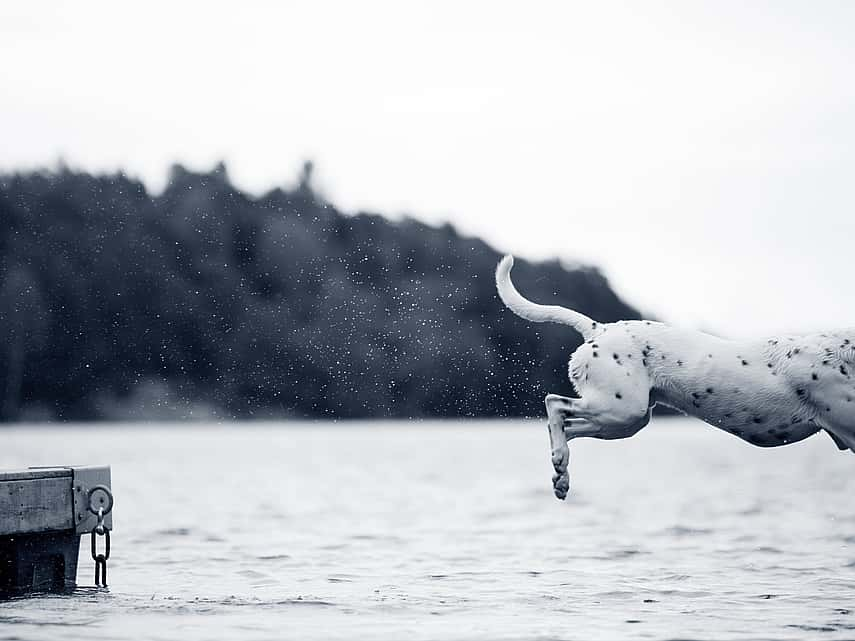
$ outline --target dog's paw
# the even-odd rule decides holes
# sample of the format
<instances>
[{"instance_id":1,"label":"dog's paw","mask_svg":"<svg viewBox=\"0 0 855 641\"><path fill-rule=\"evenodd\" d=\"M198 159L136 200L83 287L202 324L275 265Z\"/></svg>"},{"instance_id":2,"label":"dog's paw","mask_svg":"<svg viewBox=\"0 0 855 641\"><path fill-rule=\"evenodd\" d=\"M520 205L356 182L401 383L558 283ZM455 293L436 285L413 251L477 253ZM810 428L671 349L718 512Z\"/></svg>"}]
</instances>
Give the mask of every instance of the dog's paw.
<instances>
[{"instance_id":1,"label":"dog's paw","mask_svg":"<svg viewBox=\"0 0 855 641\"><path fill-rule=\"evenodd\" d=\"M566 472L553 474L553 483L554 493L557 498L561 500L564 500L569 492L570 487L569 474Z\"/></svg>"}]
</instances>

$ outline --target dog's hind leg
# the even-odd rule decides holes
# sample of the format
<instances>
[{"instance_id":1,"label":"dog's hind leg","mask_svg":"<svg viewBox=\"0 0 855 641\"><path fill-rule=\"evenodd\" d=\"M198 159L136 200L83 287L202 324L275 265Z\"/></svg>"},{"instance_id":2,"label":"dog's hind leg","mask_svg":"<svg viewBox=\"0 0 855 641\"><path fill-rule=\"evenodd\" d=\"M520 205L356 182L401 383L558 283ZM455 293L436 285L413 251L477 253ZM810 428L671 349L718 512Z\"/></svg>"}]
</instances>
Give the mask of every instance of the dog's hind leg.
<instances>
[{"instance_id":1,"label":"dog's hind leg","mask_svg":"<svg viewBox=\"0 0 855 641\"><path fill-rule=\"evenodd\" d=\"M545 400L548 422L552 461L555 472L553 479L553 486L556 497L563 500L569 491L570 486L568 469L569 463L569 448L567 444L568 439L565 430L565 420L572 417L574 409L574 404L579 403L580 399L573 399L553 394L548 394Z\"/></svg>"},{"instance_id":2,"label":"dog's hind leg","mask_svg":"<svg viewBox=\"0 0 855 641\"><path fill-rule=\"evenodd\" d=\"M649 422L651 415L649 404L649 392L626 387L619 393L615 393L615 400L607 399L595 390L589 390L580 398L569 398L551 394L545 398L547 413L554 472L553 483L555 495L560 499L564 499L569 491L569 447L566 443L573 438L590 437L609 440L627 438L635 434Z\"/></svg>"}]
</instances>

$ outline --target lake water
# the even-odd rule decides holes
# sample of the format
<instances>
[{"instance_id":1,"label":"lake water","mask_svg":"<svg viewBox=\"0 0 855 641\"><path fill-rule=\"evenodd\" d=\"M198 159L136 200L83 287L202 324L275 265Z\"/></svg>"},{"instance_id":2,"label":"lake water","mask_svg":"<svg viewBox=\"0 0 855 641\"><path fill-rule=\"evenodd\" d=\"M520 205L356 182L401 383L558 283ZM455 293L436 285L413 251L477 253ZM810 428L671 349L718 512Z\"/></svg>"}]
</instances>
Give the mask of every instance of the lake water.
<instances>
[{"instance_id":1,"label":"lake water","mask_svg":"<svg viewBox=\"0 0 855 641\"><path fill-rule=\"evenodd\" d=\"M92 589L93 567L84 537L77 590L73 594L0 602L0 639L180 639L187 641L210 639L409 639L855 639L855 455L840 452L824 434L788 447L762 451L690 419L660 419L632 439L612 442L576 441L571 445L571 495L566 503L553 498L545 422L424 422L356 423L23 427L0 430L0 466L112 464L115 526L108 591Z\"/></svg>"}]
</instances>

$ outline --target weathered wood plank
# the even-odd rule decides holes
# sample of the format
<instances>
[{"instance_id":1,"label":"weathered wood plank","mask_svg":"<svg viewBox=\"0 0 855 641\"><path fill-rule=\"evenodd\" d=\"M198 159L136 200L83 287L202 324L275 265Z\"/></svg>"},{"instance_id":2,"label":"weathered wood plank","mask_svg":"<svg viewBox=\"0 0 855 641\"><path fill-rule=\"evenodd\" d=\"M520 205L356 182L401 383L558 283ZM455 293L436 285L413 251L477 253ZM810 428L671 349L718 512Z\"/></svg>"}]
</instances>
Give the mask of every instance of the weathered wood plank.
<instances>
[{"instance_id":1,"label":"weathered wood plank","mask_svg":"<svg viewBox=\"0 0 855 641\"><path fill-rule=\"evenodd\" d=\"M14 480L0 479L0 535L72 529L75 527L71 482L68 476L49 476L49 477ZM37 472L44 470L33 470Z\"/></svg>"},{"instance_id":2,"label":"weathered wood plank","mask_svg":"<svg viewBox=\"0 0 855 641\"><path fill-rule=\"evenodd\" d=\"M72 468L31 468L23 470L0 471L0 482L7 481L25 480L45 478L72 477Z\"/></svg>"}]
</instances>

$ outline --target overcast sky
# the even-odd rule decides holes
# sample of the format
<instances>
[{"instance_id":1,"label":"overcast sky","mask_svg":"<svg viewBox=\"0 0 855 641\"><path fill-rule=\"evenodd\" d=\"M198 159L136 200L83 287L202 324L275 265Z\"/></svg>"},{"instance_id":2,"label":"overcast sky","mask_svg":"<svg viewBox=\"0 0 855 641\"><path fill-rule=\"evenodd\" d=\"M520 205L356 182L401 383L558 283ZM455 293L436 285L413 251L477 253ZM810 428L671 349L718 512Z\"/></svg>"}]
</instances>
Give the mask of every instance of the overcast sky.
<instances>
[{"instance_id":1,"label":"overcast sky","mask_svg":"<svg viewBox=\"0 0 855 641\"><path fill-rule=\"evenodd\" d=\"M302 159L315 159L320 187L330 200L348 212L369 208L394 218L408 214L432 223L448 222L517 256L589 262L600 266L621 295L647 312L677 323L741 337L855 325L855 175L855 2L464 2L342 1L207 3L29 2L0 4L0 171L54 165L60 156L73 167L96 170L123 168L161 190L173 161L204 170L222 157L238 185L255 193L294 181Z\"/></svg>"}]
</instances>

